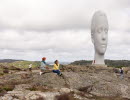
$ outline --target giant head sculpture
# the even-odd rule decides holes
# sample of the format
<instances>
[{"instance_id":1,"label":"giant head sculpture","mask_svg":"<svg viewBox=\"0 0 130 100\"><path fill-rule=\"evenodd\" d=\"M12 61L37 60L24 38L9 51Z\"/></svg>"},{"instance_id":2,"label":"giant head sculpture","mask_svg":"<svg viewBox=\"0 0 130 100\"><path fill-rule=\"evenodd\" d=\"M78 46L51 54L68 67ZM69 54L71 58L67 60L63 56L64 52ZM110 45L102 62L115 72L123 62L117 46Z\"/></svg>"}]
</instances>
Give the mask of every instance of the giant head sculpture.
<instances>
[{"instance_id":1,"label":"giant head sculpture","mask_svg":"<svg viewBox=\"0 0 130 100\"><path fill-rule=\"evenodd\" d=\"M91 36L92 42L94 45L95 53L94 60L94 64L105 64L104 61L104 55L106 51L108 39L108 22L107 17L105 13L101 11L96 11L98 12L95 12L92 18L91 29Z\"/></svg>"}]
</instances>

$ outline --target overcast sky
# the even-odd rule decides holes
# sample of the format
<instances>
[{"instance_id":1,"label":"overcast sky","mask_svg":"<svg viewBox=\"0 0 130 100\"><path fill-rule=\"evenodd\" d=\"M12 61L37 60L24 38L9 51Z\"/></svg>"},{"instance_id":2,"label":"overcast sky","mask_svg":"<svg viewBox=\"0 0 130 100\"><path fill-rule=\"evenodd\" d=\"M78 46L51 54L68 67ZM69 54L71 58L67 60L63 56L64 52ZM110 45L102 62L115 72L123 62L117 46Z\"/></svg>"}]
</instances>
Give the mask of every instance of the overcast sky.
<instances>
[{"instance_id":1,"label":"overcast sky","mask_svg":"<svg viewBox=\"0 0 130 100\"><path fill-rule=\"evenodd\" d=\"M95 11L100 10L104 11L107 15L109 24L109 33L108 31L109 37L107 50L105 54L105 59L126 59L130 60L130 0L0 0L0 59L13 59L36 60L41 60L42 57L47 57L47 61L53 61L57 59L60 61L65 61L86 60L90 60L94 58L94 50L90 35L91 30L90 29L91 19Z\"/></svg>"}]
</instances>

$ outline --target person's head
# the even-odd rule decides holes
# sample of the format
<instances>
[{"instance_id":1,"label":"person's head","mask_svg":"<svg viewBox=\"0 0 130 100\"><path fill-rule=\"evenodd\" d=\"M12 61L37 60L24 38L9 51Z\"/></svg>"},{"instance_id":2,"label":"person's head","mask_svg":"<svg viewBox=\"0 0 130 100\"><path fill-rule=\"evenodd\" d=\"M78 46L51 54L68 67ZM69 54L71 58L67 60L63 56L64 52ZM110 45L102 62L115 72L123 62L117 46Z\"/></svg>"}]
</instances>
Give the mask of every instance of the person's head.
<instances>
[{"instance_id":1,"label":"person's head","mask_svg":"<svg viewBox=\"0 0 130 100\"><path fill-rule=\"evenodd\" d=\"M108 24L107 17L105 13L101 11L97 11L93 16L91 26L91 35L92 41L94 45L95 51L100 54L102 55L105 53L107 46L108 36L107 32L108 34Z\"/></svg>"},{"instance_id":2,"label":"person's head","mask_svg":"<svg viewBox=\"0 0 130 100\"><path fill-rule=\"evenodd\" d=\"M58 60L54 60L56 61L53 63L58 64L59 63Z\"/></svg>"},{"instance_id":3,"label":"person's head","mask_svg":"<svg viewBox=\"0 0 130 100\"><path fill-rule=\"evenodd\" d=\"M46 59L46 57L44 57L43 56L42 61L45 61Z\"/></svg>"}]
</instances>

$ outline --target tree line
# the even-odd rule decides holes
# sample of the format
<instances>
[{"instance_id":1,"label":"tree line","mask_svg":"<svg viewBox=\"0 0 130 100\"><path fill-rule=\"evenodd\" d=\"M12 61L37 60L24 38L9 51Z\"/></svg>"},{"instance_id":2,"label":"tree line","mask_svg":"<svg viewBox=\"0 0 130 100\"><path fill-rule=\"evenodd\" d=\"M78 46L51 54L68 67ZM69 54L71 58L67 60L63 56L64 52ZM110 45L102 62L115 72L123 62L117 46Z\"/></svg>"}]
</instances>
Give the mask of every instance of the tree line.
<instances>
[{"instance_id":1,"label":"tree line","mask_svg":"<svg viewBox=\"0 0 130 100\"><path fill-rule=\"evenodd\" d=\"M105 64L109 67L119 67L117 68L122 67L130 67L130 60L110 60L106 59L105 62ZM91 65L92 64L92 60L78 60L80 61L75 61L70 64L72 65Z\"/></svg>"}]
</instances>

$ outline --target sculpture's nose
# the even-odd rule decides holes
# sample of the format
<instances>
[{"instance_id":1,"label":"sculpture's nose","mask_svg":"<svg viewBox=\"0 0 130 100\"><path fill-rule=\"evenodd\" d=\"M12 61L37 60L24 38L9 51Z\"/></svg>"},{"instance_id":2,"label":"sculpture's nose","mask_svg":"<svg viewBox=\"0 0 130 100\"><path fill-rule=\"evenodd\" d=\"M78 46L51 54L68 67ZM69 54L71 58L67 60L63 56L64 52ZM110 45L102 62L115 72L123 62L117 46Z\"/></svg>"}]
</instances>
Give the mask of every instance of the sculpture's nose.
<instances>
[{"instance_id":1,"label":"sculpture's nose","mask_svg":"<svg viewBox=\"0 0 130 100\"><path fill-rule=\"evenodd\" d=\"M106 38L106 35L103 31L102 36L102 40L104 40L105 42Z\"/></svg>"}]
</instances>

